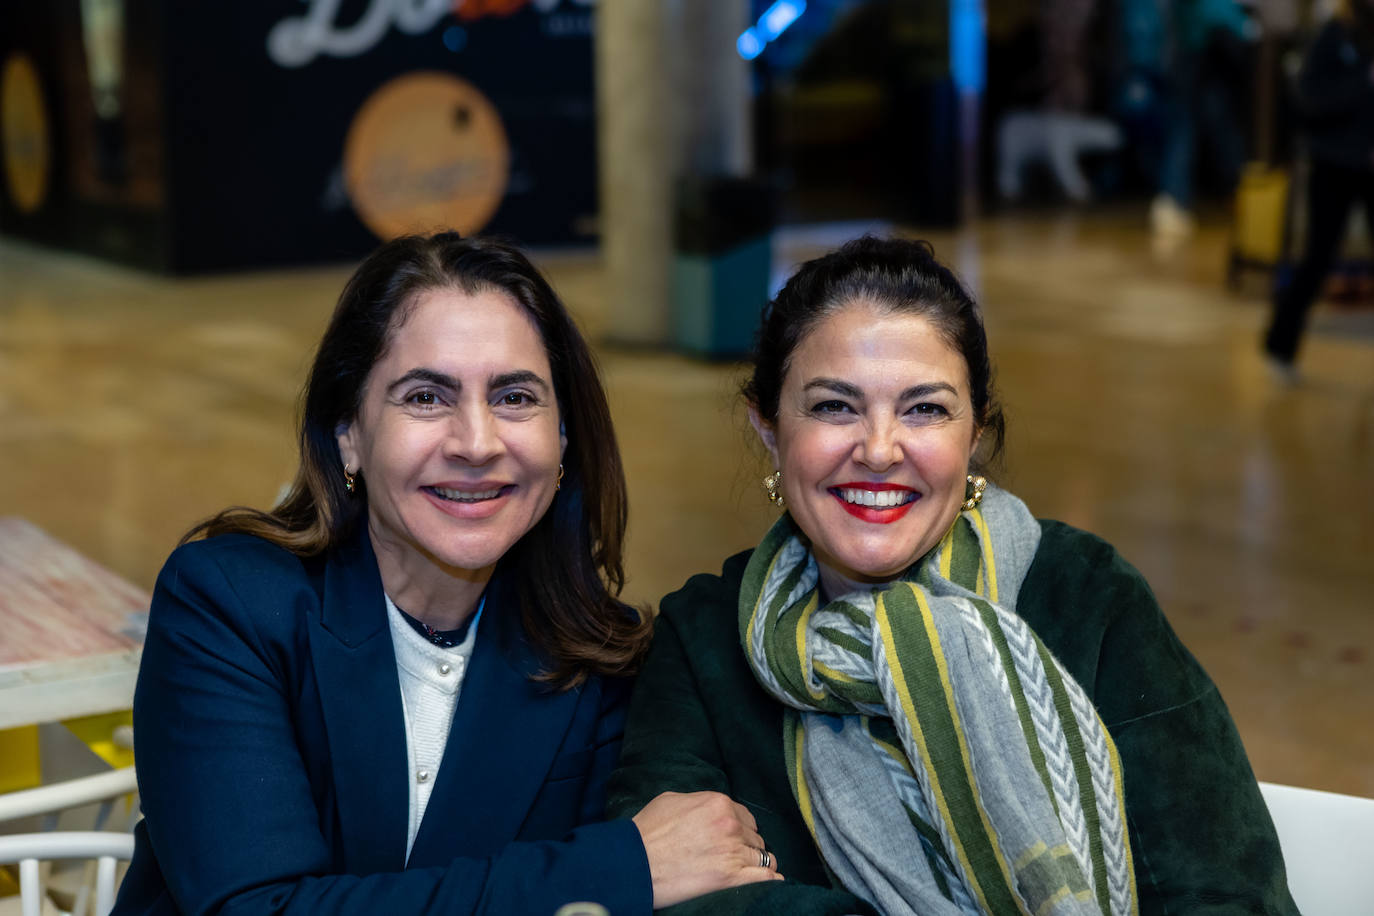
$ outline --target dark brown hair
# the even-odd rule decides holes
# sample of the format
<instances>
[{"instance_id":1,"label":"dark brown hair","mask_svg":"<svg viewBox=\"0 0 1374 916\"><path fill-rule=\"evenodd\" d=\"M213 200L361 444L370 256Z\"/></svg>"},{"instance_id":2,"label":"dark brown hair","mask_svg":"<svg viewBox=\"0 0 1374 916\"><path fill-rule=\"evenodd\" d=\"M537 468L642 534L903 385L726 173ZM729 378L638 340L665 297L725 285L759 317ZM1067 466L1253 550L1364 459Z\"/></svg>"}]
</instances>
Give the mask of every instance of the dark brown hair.
<instances>
[{"instance_id":1,"label":"dark brown hair","mask_svg":"<svg viewBox=\"0 0 1374 916\"><path fill-rule=\"evenodd\" d=\"M919 315L931 323L948 346L960 353L966 364L975 423L983 433L975 463L980 470L995 462L1002 452L1006 422L996 397L985 331L978 306L950 270L936 260L931 245L923 241L866 236L850 241L834 252L803 263L764 311L753 354L751 374L741 389L745 399L769 424L776 423L781 389L793 352L807 334L825 317L856 302L870 303L882 309Z\"/></svg>"},{"instance_id":2,"label":"dark brown hair","mask_svg":"<svg viewBox=\"0 0 1374 916\"><path fill-rule=\"evenodd\" d=\"M521 251L507 243L444 232L431 236L405 236L386 243L365 259L345 286L317 352L302 396L299 426L300 465L288 494L270 513L243 507L231 507L194 527L182 540L235 532L256 535L305 557L330 551L365 521L366 486L351 495L345 487L335 429L353 420L361 406L365 381L420 294L434 289L496 290L520 304L535 322L548 356L567 442L561 486L549 510L499 561L518 592L525 634L552 662L540 677L566 688L578 685L590 674L623 675L634 671L647 648L652 622L617 599L624 583L622 552L627 517L624 473L606 398L594 357L556 293Z\"/></svg>"}]
</instances>

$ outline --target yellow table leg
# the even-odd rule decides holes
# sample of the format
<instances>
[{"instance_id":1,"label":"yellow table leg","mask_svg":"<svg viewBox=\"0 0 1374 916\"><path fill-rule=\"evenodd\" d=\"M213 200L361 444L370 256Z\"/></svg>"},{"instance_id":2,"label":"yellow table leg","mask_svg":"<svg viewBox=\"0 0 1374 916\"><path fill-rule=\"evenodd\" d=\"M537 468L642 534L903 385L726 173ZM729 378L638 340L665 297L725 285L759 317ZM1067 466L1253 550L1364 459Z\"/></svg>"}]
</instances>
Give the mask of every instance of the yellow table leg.
<instances>
[{"instance_id":1,"label":"yellow table leg","mask_svg":"<svg viewBox=\"0 0 1374 916\"><path fill-rule=\"evenodd\" d=\"M7 792L36 787L41 783L41 764L39 747L38 728L35 724L0 730L0 792Z\"/></svg>"},{"instance_id":2,"label":"yellow table leg","mask_svg":"<svg viewBox=\"0 0 1374 916\"><path fill-rule=\"evenodd\" d=\"M41 765L37 725L30 725L0 730L0 793L37 787L41 782ZM17 883L7 868L0 868L0 897L8 897L20 893Z\"/></svg>"}]
</instances>

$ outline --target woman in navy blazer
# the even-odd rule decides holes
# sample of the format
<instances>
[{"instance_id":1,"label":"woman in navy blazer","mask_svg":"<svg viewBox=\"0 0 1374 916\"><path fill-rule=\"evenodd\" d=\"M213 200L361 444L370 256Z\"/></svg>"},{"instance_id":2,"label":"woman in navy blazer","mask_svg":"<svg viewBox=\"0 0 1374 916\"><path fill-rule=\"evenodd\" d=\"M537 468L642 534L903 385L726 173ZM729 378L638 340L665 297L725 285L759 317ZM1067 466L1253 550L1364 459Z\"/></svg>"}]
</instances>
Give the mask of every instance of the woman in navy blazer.
<instances>
[{"instance_id":1,"label":"woman in navy blazer","mask_svg":"<svg viewBox=\"0 0 1374 916\"><path fill-rule=\"evenodd\" d=\"M135 700L136 755L144 814L116 913L552 913L568 902L597 901L614 914L644 912L727 886L780 877L747 811L715 792L659 796L630 820L601 822L607 778L619 752L629 677L648 646L650 623L616 598L623 581L624 477L606 403L592 356L553 290L518 250L504 244L443 234L390 241L366 260L345 287L304 389L298 474L288 495L270 512L232 507L195 528L167 561L156 586Z\"/></svg>"}]
</instances>

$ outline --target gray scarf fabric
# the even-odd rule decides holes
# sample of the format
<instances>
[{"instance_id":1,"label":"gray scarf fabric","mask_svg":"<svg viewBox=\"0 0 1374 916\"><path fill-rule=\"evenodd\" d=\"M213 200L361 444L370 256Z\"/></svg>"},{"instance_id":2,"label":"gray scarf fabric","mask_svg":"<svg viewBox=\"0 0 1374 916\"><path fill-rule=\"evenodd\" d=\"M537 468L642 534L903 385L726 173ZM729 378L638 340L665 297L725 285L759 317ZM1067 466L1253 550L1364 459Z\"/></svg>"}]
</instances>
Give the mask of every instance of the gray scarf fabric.
<instances>
[{"instance_id":1,"label":"gray scarf fabric","mask_svg":"<svg viewBox=\"0 0 1374 916\"><path fill-rule=\"evenodd\" d=\"M1037 916L1127 916L1137 909L1118 758L1110 737L1083 691L1015 612L1015 599L1038 547L1040 526L1017 497L990 485L979 508L961 514L943 540L898 582L820 603L816 560L790 517L783 515L751 557L740 593L740 627L746 654L761 685L789 708L783 738L794 795L827 865L843 885L888 915L1033 913Z\"/></svg>"}]
</instances>

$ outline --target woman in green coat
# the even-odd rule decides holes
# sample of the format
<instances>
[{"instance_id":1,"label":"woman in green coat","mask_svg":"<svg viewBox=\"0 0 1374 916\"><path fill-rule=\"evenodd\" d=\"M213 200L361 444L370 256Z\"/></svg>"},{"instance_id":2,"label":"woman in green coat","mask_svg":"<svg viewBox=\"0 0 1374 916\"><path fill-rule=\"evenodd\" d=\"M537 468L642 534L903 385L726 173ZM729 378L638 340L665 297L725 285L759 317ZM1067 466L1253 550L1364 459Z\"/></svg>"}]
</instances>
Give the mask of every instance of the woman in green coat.
<instances>
[{"instance_id":1,"label":"woman in green coat","mask_svg":"<svg viewBox=\"0 0 1374 916\"><path fill-rule=\"evenodd\" d=\"M663 601L653 646L633 698L622 758L610 787L611 814L631 814L662 791L726 793L751 811L765 845L759 861L787 878L718 892L685 904L681 912L946 914L1295 913L1274 831L1236 731L1216 688L1169 627L1142 577L1104 541L1061 523L1037 520L1019 499L981 476L1000 449L1004 422L993 393L986 339L976 304L924 243L864 238L802 266L766 311L746 396L752 421L777 470L765 479L768 496L785 512L756 549L727 559L720 576L698 575Z\"/></svg>"}]
</instances>

